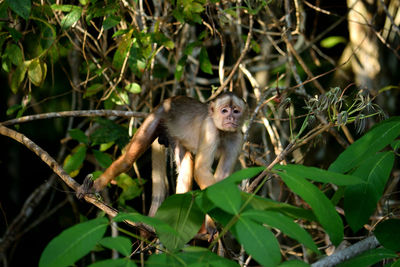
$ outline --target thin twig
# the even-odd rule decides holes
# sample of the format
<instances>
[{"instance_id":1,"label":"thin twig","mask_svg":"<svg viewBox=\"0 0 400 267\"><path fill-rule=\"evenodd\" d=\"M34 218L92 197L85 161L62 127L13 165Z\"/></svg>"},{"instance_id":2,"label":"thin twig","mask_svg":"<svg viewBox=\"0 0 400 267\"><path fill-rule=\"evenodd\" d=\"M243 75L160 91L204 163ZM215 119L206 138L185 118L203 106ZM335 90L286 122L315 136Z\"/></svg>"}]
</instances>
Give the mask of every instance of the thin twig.
<instances>
[{"instance_id":1,"label":"thin twig","mask_svg":"<svg viewBox=\"0 0 400 267\"><path fill-rule=\"evenodd\" d=\"M249 30L246 41L245 46L239 57L239 58L236 62L229 75L214 94L211 96L209 100L213 99L215 97L220 94L232 79L238 68L244 57L248 51L250 47L251 40L253 31L253 24L254 20L253 19L253 15L250 15L249 20Z\"/></svg>"}]
</instances>

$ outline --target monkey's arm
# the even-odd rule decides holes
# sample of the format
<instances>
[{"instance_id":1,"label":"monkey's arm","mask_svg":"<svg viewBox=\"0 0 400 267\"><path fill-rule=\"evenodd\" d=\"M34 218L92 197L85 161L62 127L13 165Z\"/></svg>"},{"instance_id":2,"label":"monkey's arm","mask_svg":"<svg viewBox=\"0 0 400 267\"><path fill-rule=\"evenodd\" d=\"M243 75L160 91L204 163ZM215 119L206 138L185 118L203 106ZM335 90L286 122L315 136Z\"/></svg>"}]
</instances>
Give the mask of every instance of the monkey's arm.
<instances>
[{"instance_id":1,"label":"monkey's arm","mask_svg":"<svg viewBox=\"0 0 400 267\"><path fill-rule=\"evenodd\" d=\"M222 149L220 157L215 173L216 182L220 181L230 175L232 172L241 150L243 140L243 136L241 132L237 132L220 141L223 142Z\"/></svg>"}]
</instances>

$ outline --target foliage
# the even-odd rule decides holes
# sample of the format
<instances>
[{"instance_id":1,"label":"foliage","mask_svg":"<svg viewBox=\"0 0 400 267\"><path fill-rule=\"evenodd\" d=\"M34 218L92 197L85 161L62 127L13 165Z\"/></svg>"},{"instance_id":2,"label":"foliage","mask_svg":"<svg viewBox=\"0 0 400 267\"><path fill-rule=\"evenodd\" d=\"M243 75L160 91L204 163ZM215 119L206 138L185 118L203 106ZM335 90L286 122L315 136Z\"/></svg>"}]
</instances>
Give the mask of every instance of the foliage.
<instances>
[{"instance_id":1,"label":"foliage","mask_svg":"<svg viewBox=\"0 0 400 267\"><path fill-rule=\"evenodd\" d=\"M255 195L249 194L242 197L237 186L240 181L257 175L263 168L256 167L239 171L222 181L202 191L170 196L162 205L153 218L137 214L120 214L113 220L119 222L126 220L145 223L155 228L161 243L165 246L164 254L148 258L148 265L180 265L190 264L194 259L201 264L205 264L208 260L212 261L211 265L226 266L236 265L231 261L221 259L200 248L184 249L185 244L195 236L203 221L205 213L210 214L223 228L222 235L230 231L249 254L262 266L277 266L281 261L279 244L271 229L277 229L298 242L304 245L314 253L319 254L319 250L308 232L294 221L302 218L294 213L289 214L279 209L272 211L263 207L251 205ZM375 209L377 200L382 196L383 192L380 188L372 187L376 183L384 185L393 164L394 151L379 152L400 135L400 117L396 117L379 124L343 152L331 165L328 171L302 165L276 165L272 173L279 175L289 188L307 203L315 216L315 220L323 227L334 244L339 244L343 238L343 222L329 198L309 180L324 184L331 183L344 188L344 202L353 202L345 216L352 226L353 221L360 225L364 224ZM88 244L88 238L77 238L87 230L88 221L66 230L51 242L42 254L40 266L44 266L55 258L60 266L67 266L87 253L93 248L93 242L98 242L106 248L116 249L126 257L130 256L129 252L132 245L128 238L106 238L101 240L101 235L91 239L92 243ZM395 251L399 251L398 238L392 239L392 233L398 232L399 220L387 220L378 225L376 233L384 248L369 251L341 265L344 266L364 266L373 264L383 259L397 257ZM375 203L372 209L351 210L367 202ZM381 139L381 145L374 147L375 137L378 132ZM56 251L60 244L70 244L70 249ZM370 186L377 190L364 190ZM352 190L352 194L346 195L347 190ZM359 191L362 197L354 197ZM365 178L373 176L373 181ZM302 264L293 262L297 267ZM347 164L351 158L352 165ZM93 223L100 220L94 218ZM363 154L362 158L357 156Z\"/></svg>"}]
</instances>

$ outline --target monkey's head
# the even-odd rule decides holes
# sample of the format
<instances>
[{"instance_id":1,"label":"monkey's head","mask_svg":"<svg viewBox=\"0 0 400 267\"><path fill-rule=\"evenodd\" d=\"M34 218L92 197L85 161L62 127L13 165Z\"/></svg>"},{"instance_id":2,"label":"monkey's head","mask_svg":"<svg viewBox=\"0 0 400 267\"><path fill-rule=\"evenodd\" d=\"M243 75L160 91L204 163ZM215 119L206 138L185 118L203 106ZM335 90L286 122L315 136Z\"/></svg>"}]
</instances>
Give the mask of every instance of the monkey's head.
<instances>
[{"instance_id":1,"label":"monkey's head","mask_svg":"<svg viewBox=\"0 0 400 267\"><path fill-rule=\"evenodd\" d=\"M209 105L209 113L213 120L217 128L223 131L234 132L240 129L244 119L246 111L246 105L244 101L233 93L228 92L222 94L212 101Z\"/></svg>"}]
</instances>

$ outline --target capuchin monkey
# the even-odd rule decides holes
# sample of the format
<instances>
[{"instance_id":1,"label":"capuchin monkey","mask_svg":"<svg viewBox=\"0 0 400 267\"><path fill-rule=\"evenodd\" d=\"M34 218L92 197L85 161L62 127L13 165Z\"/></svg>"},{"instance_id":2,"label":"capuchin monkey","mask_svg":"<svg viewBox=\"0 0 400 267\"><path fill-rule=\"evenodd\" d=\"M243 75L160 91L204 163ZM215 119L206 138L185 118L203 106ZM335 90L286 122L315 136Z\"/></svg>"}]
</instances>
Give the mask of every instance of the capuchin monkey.
<instances>
[{"instance_id":1,"label":"capuchin monkey","mask_svg":"<svg viewBox=\"0 0 400 267\"><path fill-rule=\"evenodd\" d=\"M148 116L136 132L127 147L125 153L112 163L100 177L94 181L86 177L84 183L78 188L76 195L81 199L85 194L99 192L113 179L120 174L129 170L134 162L146 151L157 138L159 143L166 146L171 145L174 150L176 164L178 172L176 193L185 193L192 189L193 178L202 190L225 178L231 174L241 150L243 136L240 130L246 113L246 104L242 99L229 91L220 95L209 103L205 104L187 96L177 96L165 100ZM214 174L212 172L212 164L217 157L219 161Z\"/></svg>"}]
</instances>

